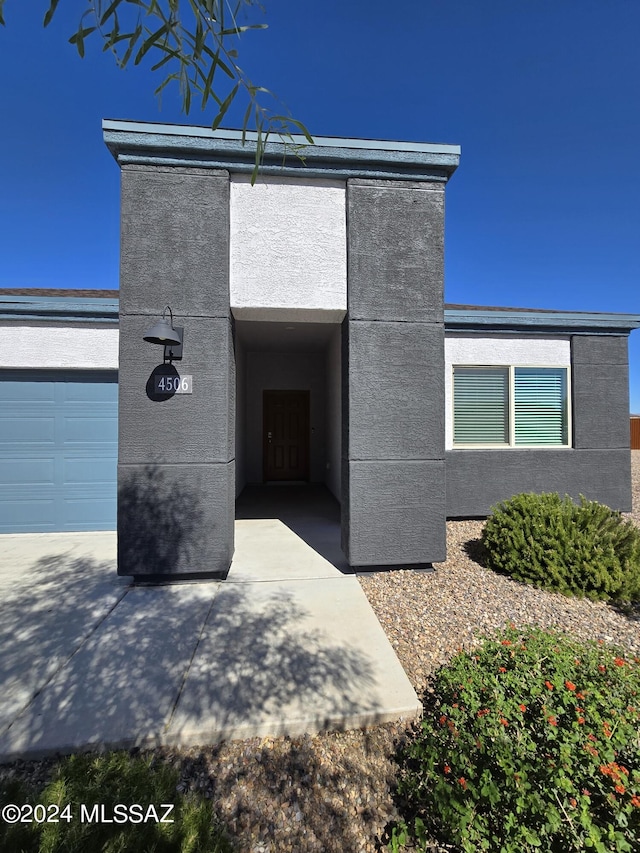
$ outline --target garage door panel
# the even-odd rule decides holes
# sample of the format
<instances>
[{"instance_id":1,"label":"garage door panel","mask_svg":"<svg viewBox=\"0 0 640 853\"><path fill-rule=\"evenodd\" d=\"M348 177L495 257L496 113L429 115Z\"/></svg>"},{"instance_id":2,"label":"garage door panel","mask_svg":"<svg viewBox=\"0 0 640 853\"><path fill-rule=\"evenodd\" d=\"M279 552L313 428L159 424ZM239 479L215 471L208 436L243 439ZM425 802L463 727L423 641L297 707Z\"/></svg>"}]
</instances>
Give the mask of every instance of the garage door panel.
<instances>
[{"instance_id":1,"label":"garage door panel","mask_svg":"<svg viewBox=\"0 0 640 853\"><path fill-rule=\"evenodd\" d=\"M116 529L116 515L114 503L110 496L106 497L89 499L83 498L73 499L69 498L64 501L65 530L83 530Z\"/></svg>"},{"instance_id":2,"label":"garage door panel","mask_svg":"<svg viewBox=\"0 0 640 853\"><path fill-rule=\"evenodd\" d=\"M4 442L22 444L53 445L55 441L56 429L55 418L38 416L35 412L31 417L0 417L0 448Z\"/></svg>"},{"instance_id":3,"label":"garage door panel","mask_svg":"<svg viewBox=\"0 0 640 853\"><path fill-rule=\"evenodd\" d=\"M24 457L20 458L0 459L0 490L15 489L16 487L29 488L36 485L53 487L55 479L55 458L32 458ZM6 498L11 498L9 493Z\"/></svg>"},{"instance_id":4,"label":"garage door panel","mask_svg":"<svg viewBox=\"0 0 640 853\"><path fill-rule=\"evenodd\" d=\"M0 517L3 521L0 525L0 532L32 532L35 528L39 532L57 531L56 522L56 500L53 493L50 498L30 499L22 499L14 497L10 499L0 499Z\"/></svg>"},{"instance_id":5,"label":"garage door panel","mask_svg":"<svg viewBox=\"0 0 640 853\"><path fill-rule=\"evenodd\" d=\"M31 407L48 403L54 404L56 395L55 383L51 381L45 381L33 380L18 382L10 381L0 381L0 403L21 403ZM15 370L10 372L15 375Z\"/></svg>"},{"instance_id":6,"label":"garage door panel","mask_svg":"<svg viewBox=\"0 0 640 853\"><path fill-rule=\"evenodd\" d=\"M113 481L113 460L89 458L83 459L68 459L63 462L63 481L65 486L84 486L111 485Z\"/></svg>"},{"instance_id":7,"label":"garage door panel","mask_svg":"<svg viewBox=\"0 0 640 853\"><path fill-rule=\"evenodd\" d=\"M90 416L92 417L66 417L64 422L65 444L69 447L74 444L80 446L88 446L96 444L105 445L110 444L117 449L117 418Z\"/></svg>"},{"instance_id":8,"label":"garage door panel","mask_svg":"<svg viewBox=\"0 0 640 853\"><path fill-rule=\"evenodd\" d=\"M106 410L112 411L112 405L117 403L117 383L109 382L94 382L90 384L86 383L69 383L61 389L62 398L67 403L94 403L98 405L104 406Z\"/></svg>"},{"instance_id":9,"label":"garage door panel","mask_svg":"<svg viewBox=\"0 0 640 853\"><path fill-rule=\"evenodd\" d=\"M13 371L0 371L0 400L3 412L0 422L0 532L33 532L116 529L117 417L117 376L116 372L68 371Z\"/></svg>"}]
</instances>

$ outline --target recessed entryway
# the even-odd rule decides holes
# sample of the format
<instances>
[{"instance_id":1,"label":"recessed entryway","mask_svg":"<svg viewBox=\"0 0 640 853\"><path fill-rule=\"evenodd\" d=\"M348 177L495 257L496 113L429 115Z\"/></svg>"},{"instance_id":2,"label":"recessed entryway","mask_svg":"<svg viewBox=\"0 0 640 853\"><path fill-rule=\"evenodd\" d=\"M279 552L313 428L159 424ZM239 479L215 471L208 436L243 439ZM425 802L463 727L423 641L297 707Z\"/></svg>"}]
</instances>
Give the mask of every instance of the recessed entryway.
<instances>
[{"instance_id":1,"label":"recessed entryway","mask_svg":"<svg viewBox=\"0 0 640 853\"><path fill-rule=\"evenodd\" d=\"M277 521L281 528L297 535L320 560L324 559L341 571L350 571L341 548L340 510L341 488L341 325L337 323L254 321L235 322L236 390L236 519ZM277 537L273 541L274 557L282 560L291 540L282 541Z\"/></svg>"},{"instance_id":2,"label":"recessed entryway","mask_svg":"<svg viewBox=\"0 0 640 853\"><path fill-rule=\"evenodd\" d=\"M247 484L296 482L323 483L338 501L341 497L341 326L337 323L235 321L234 345L236 367L235 458L236 498Z\"/></svg>"}]
</instances>

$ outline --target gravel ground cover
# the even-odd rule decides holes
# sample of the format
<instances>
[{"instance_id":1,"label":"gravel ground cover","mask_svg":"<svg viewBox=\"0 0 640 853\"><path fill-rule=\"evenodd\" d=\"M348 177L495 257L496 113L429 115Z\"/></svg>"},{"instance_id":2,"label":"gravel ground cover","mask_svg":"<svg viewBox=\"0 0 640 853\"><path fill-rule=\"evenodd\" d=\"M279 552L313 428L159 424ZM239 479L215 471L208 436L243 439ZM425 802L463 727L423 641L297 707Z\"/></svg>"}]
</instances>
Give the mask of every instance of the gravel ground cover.
<instances>
[{"instance_id":1,"label":"gravel ground cover","mask_svg":"<svg viewBox=\"0 0 640 853\"><path fill-rule=\"evenodd\" d=\"M408 732L408 723L399 722L369 729L294 738L271 738L237 741L202 749L153 751L154 760L170 761L181 769L181 790L196 790L212 798L240 853L371 853L379 848L385 825L397 817L392 797L395 748ZM477 632L488 633L511 621L518 625L535 624L566 630L582 638L601 639L640 651L640 613L620 613L606 604L567 598L519 584L485 569L471 558L483 525L478 521L453 521L448 523L448 558L431 573L400 571L359 578L363 589L418 694L424 689L431 673L459 649L472 647ZM42 781L48 778L52 762L18 762L0 772ZM626 515L640 526L640 450L632 452L633 512Z\"/></svg>"}]
</instances>

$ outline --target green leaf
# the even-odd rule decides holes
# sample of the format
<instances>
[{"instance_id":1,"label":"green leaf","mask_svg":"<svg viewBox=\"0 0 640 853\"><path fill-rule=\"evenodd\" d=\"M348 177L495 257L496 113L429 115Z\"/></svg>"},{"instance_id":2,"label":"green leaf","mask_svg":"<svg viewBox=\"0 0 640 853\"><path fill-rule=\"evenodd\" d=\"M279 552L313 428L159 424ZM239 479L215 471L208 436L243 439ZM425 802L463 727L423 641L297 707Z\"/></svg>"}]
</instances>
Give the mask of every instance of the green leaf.
<instances>
[{"instance_id":1,"label":"green leaf","mask_svg":"<svg viewBox=\"0 0 640 853\"><path fill-rule=\"evenodd\" d=\"M107 9L100 19L100 26L102 27L110 17L116 13L117 7L122 4L122 0L114 0L111 4Z\"/></svg>"},{"instance_id":2,"label":"green leaf","mask_svg":"<svg viewBox=\"0 0 640 853\"><path fill-rule=\"evenodd\" d=\"M142 33L142 27L139 23L135 31L131 35L129 41L129 45L123 57L119 61L120 67L123 68L127 65L133 52L134 48Z\"/></svg>"},{"instance_id":3,"label":"green leaf","mask_svg":"<svg viewBox=\"0 0 640 853\"><path fill-rule=\"evenodd\" d=\"M184 90L183 99L183 106L185 114L189 114L191 103L191 88L187 80L187 82Z\"/></svg>"},{"instance_id":4,"label":"green leaf","mask_svg":"<svg viewBox=\"0 0 640 853\"><path fill-rule=\"evenodd\" d=\"M179 74L176 72L167 77L154 91L155 95L159 96L169 83L175 80L179 80Z\"/></svg>"},{"instance_id":5,"label":"green leaf","mask_svg":"<svg viewBox=\"0 0 640 853\"><path fill-rule=\"evenodd\" d=\"M227 64L222 61L219 56L221 47L215 52L206 44L203 47L203 53L207 54L215 63L219 67L232 79L236 79L237 74L232 71ZM237 66L233 66L236 68L236 72L242 72Z\"/></svg>"},{"instance_id":6,"label":"green leaf","mask_svg":"<svg viewBox=\"0 0 640 853\"><path fill-rule=\"evenodd\" d=\"M219 31L222 38L235 35L240 35L245 32L252 30L263 29L267 29L269 25L263 24L252 24L250 25L237 26Z\"/></svg>"},{"instance_id":7,"label":"green leaf","mask_svg":"<svg viewBox=\"0 0 640 853\"><path fill-rule=\"evenodd\" d=\"M218 62L216 61L211 63L209 71L205 80L202 91L203 94L201 108L204 111L205 106L208 99L212 93L212 87L215 71L218 66Z\"/></svg>"},{"instance_id":8,"label":"green leaf","mask_svg":"<svg viewBox=\"0 0 640 853\"><path fill-rule=\"evenodd\" d=\"M288 120L289 123L300 130L307 140L308 143L314 145L314 140L310 133L306 127L301 121L290 118Z\"/></svg>"},{"instance_id":9,"label":"green leaf","mask_svg":"<svg viewBox=\"0 0 640 853\"><path fill-rule=\"evenodd\" d=\"M58 5L59 0L51 0L49 8L46 13L43 22L43 26L47 27L51 21Z\"/></svg>"},{"instance_id":10,"label":"green leaf","mask_svg":"<svg viewBox=\"0 0 640 853\"><path fill-rule=\"evenodd\" d=\"M196 29L194 41L194 51L193 56L194 60L199 59L202 54L204 44L206 36L199 16L196 22Z\"/></svg>"},{"instance_id":11,"label":"green leaf","mask_svg":"<svg viewBox=\"0 0 640 853\"><path fill-rule=\"evenodd\" d=\"M161 37L170 30L170 25L166 22L165 24L149 36L143 43L139 49L134 60L134 65L138 65L149 50L155 46L159 46L158 43Z\"/></svg>"},{"instance_id":12,"label":"green leaf","mask_svg":"<svg viewBox=\"0 0 640 853\"><path fill-rule=\"evenodd\" d=\"M180 55L178 51L170 48L165 45L159 45L158 48L164 51L166 55L158 62L152 66L151 70L155 71L163 66L172 59L180 60Z\"/></svg>"},{"instance_id":13,"label":"green leaf","mask_svg":"<svg viewBox=\"0 0 640 853\"><path fill-rule=\"evenodd\" d=\"M84 58L85 53L84 48L84 38L95 31L97 27L82 28L82 26L75 34L70 37L69 41L71 44L75 44L80 57Z\"/></svg>"},{"instance_id":14,"label":"green leaf","mask_svg":"<svg viewBox=\"0 0 640 853\"><path fill-rule=\"evenodd\" d=\"M212 125L212 129L215 130L220 124L222 120L238 91L240 83L236 83L236 84L227 97L221 105L218 113Z\"/></svg>"},{"instance_id":15,"label":"green leaf","mask_svg":"<svg viewBox=\"0 0 640 853\"><path fill-rule=\"evenodd\" d=\"M103 47L103 51L109 50L122 41L130 40L134 35L134 33L120 33L113 30L108 40Z\"/></svg>"},{"instance_id":16,"label":"green leaf","mask_svg":"<svg viewBox=\"0 0 640 853\"><path fill-rule=\"evenodd\" d=\"M215 7L216 0L202 0L203 4L208 16L214 21L216 21L214 5Z\"/></svg>"},{"instance_id":17,"label":"green leaf","mask_svg":"<svg viewBox=\"0 0 640 853\"><path fill-rule=\"evenodd\" d=\"M246 133L252 109L253 105L250 101L247 107L245 114L243 118L242 127L242 144L244 147L246 140Z\"/></svg>"}]
</instances>

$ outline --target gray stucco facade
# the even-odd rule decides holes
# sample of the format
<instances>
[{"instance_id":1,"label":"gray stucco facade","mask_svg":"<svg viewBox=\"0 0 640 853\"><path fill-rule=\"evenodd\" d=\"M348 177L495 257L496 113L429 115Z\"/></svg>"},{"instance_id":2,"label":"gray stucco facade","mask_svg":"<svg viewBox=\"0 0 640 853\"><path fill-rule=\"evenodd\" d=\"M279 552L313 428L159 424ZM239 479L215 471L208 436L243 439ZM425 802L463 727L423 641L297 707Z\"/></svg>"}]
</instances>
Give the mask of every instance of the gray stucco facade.
<instances>
[{"instance_id":1,"label":"gray stucco facade","mask_svg":"<svg viewBox=\"0 0 640 853\"><path fill-rule=\"evenodd\" d=\"M184 578L225 574L233 555L235 497L246 483L269 478L273 421L267 421L268 396L287 391L308 395L307 479L324 482L341 504L343 551L352 567L422 566L445 559L446 517L486 516L493 504L519 491L556 491L595 498L621 510L630 509L627 335L640 321L631 315L587 315L483 309L444 305L444 200L446 183L458 164L460 150L453 146L319 138L301 161L274 142L268 146L257 190L248 184L254 156L234 132L105 121L105 139L122 171L122 218L120 304L118 510L118 571L126 575ZM451 366L445 360L445 334L525 340L564 341L571 388L571 436L567 447L542 449L453 447L449 440ZM193 377L192 394L159 396L153 392L153 376L164 369L161 348L142 342L145 331L158 317L170 305L177 326L184 327L184 355L168 369ZM300 210L310 235L296 241L296 221L289 210ZM324 264L334 250L345 262ZM314 202L305 209L305 193L314 192Z\"/></svg>"},{"instance_id":2,"label":"gray stucco facade","mask_svg":"<svg viewBox=\"0 0 640 853\"><path fill-rule=\"evenodd\" d=\"M444 185L432 182L349 181L347 189L348 255L348 310L344 333L343 452L343 549L351 565L414 564L445 559L444 426L444 305L443 282L444 236Z\"/></svg>"},{"instance_id":3,"label":"gray stucco facade","mask_svg":"<svg viewBox=\"0 0 640 853\"><path fill-rule=\"evenodd\" d=\"M247 435L256 434L257 395L250 397L237 416L234 401L236 360L248 366L237 386L251 396L257 364L277 364L277 354L245 352L234 346L234 316L230 302L229 179L252 169L252 154L231 135L205 133L181 136L175 129L105 123L105 138L122 169L122 224L120 300L120 445L118 469L119 573L183 576L226 572L233 553L236 442L235 425L241 422ZM444 185L458 164L459 150L451 146L318 140L303 163L290 154L282 166L280 145L268 146L262 173L291 181L336 181L344 188L346 227L346 311L342 311L341 403L342 415L340 494L344 551L351 566L421 565L445 558L445 510L443 358ZM167 304L185 329L184 357L179 372L195 376L193 396L158 400L145 393L160 353L142 343L143 333ZM241 479L255 471L256 442L240 448L248 461ZM325 424L321 422L312 431L317 444L324 441ZM284 321L288 315L270 307L270 319ZM281 387L274 372L265 387ZM243 331L251 337L255 332L243 319ZM326 317L308 310L307 321ZM240 306L236 318L245 318L247 306Z\"/></svg>"},{"instance_id":4,"label":"gray stucco facade","mask_svg":"<svg viewBox=\"0 0 640 853\"><path fill-rule=\"evenodd\" d=\"M122 180L118 498L118 572L130 575L201 575L206 565L210 572L227 569L233 555L234 489L234 428L235 364L228 278L229 175L218 170L175 168L140 164L122 166ZM168 304L185 328L185 350L180 372L198 376L199 393L156 400L148 385L163 356L163 348L142 344L143 334Z\"/></svg>"},{"instance_id":5,"label":"gray stucco facade","mask_svg":"<svg viewBox=\"0 0 640 853\"><path fill-rule=\"evenodd\" d=\"M610 328L596 327L597 334L589 334L588 315L576 316L555 333L573 331L570 337L571 353L572 425L571 447L559 449L477 450L469 449L451 450L446 453L446 517L485 517L496 503L520 492L557 492L570 495L576 500L581 495L622 511L631 511L631 477L629 459L629 389L627 337L613 326L614 318L609 318ZM531 334L525 315L520 318L519 334ZM502 319L506 333L517 327L512 318ZM499 327L500 315L497 311L494 318Z\"/></svg>"}]
</instances>

